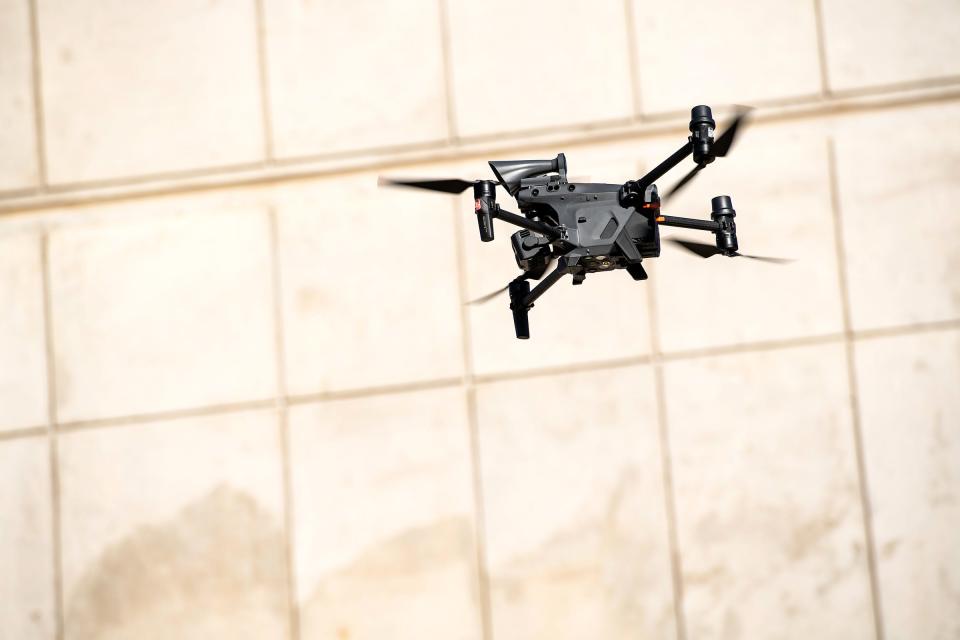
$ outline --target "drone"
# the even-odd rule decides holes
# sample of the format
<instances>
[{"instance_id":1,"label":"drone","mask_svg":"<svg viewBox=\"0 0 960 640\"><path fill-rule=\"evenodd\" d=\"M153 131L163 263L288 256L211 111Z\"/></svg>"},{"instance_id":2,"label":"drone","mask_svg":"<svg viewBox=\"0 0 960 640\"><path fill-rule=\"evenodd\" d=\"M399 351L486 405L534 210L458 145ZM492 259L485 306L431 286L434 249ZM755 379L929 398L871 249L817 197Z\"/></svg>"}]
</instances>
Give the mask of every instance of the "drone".
<instances>
[{"instance_id":1,"label":"drone","mask_svg":"<svg viewBox=\"0 0 960 640\"><path fill-rule=\"evenodd\" d=\"M570 182L567 177L567 162L563 152L548 160L489 161L495 180L429 179L380 179L380 185L403 186L459 195L472 186L480 239L485 243L494 240L494 218L521 228L511 236L511 246L521 274L502 289L472 302L484 302L508 290L517 339L530 338L528 313L536 301L565 275L572 274L574 286L582 284L588 274L624 269L636 281L649 278L642 264L643 258L659 258L661 245L659 228L664 225L714 233L714 244L668 239L677 246L703 258L720 255L776 262L788 262L777 258L740 254L732 198L724 194L711 199L710 221L664 215L660 211L661 200L655 182L692 154L695 166L666 194L667 198L685 186L706 166L729 153L738 130L750 113L742 107L722 134L714 138L716 125L710 106L700 105L691 109L690 136L683 146L641 178L620 184ZM502 187L518 202L520 214L505 210L496 202L496 186ZM540 281L532 290L529 281Z\"/></svg>"}]
</instances>

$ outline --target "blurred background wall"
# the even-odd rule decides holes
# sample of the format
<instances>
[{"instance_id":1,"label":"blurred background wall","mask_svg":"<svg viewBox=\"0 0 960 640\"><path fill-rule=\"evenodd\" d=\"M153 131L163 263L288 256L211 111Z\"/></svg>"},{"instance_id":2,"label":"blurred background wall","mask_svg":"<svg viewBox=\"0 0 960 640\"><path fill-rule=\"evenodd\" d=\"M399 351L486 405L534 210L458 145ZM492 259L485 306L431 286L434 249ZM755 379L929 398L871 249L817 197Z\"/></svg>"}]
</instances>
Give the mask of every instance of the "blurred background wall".
<instances>
[{"instance_id":1,"label":"blurred background wall","mask_svg":"<svg viewBox=\"0 0 960 640\"><path fill-rule=\"evenodd\" d=\"M347 0L0 0L0 637L5 639L414 638L511 639L532 638L960 638L960 4L955 0L576 1ZM743 251L795 258L787 267L718 258L702 261L666 249L642 284L619 272L556 287L531 311L532 340L516 341L505 299L483 306L462 305L515 277L506 224L493 244L479 243L469 197L377 189L377 175L490 177L486 160L567 156L571 174L616 183L641 175L685 141L690 106L710 103L721 122L737 103L757 106L753 123L730 154L664 207L673 215L707 217L711 195L733 194Z\"/></svg>"}]
</instances>

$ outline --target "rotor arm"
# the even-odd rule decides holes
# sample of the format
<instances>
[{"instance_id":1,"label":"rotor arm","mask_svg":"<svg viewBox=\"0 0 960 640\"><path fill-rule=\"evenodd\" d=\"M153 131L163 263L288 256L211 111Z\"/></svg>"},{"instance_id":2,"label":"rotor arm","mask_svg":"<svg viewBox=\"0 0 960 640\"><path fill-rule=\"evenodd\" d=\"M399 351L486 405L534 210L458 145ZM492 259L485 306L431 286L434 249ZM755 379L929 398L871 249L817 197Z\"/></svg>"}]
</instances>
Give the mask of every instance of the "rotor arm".
<instances>
[{"instance_id":1,"label":"rotor arm","mask_svg":"<svg viewBox=\"0 0 960 640\"><path fill-rule=\"evenodd\" d=\"M490 212L491 216L517 226L543 235L551 239L555 239L559 238L561 234L558 228L505 210L496 205Z\"/></svg>"},{"instance_id":2,"label":"rotor arm","mask_svg":"<svg viewBox=\"0 0 960 640\"><path fill-rule=\"evenodd\" d=\"M669 171L693 153L693 144L689 140L683 146L645 175L637 181L641 193L648 186L654 183Z\"/></svg>"},{"instance_id":3,"label":"rotor arm","mask_svg":"<svg viewBox=\"0 0 960 640\"><path fill-rule=\"evenodd\" d=\"M730 196L723 195L712 198L711 203L711 220L706 220L660 215L655 219L658 224L689 229L708 231L714 233L716 248L725 255L734 255L738 250L738 239L734 219L736 215Z\"/></svg>"},{"instance_id":4,"label":"rotor arm","mask_svg":"<svg viewBox=\"0 0 960 640\"><path fill-rule=\"evenodd\" d=\"M655 219L660 225L713 232L720 231L720 224L714 220L704 220L672 216L660 215Z\"/></svg>"}]
</instances>

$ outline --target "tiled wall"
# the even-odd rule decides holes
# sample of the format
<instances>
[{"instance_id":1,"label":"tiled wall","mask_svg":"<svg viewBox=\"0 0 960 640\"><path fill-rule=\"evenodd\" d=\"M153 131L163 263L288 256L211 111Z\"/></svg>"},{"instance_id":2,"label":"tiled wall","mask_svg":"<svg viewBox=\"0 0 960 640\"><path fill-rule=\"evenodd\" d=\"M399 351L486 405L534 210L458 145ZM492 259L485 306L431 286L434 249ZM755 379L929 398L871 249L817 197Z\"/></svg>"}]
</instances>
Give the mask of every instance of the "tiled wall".
<instances>
[{"instance_id":1,"label":"tiled wall","mask_svg":"<svg viewBox=\"0 0 960 640\"><path fill-rule=\"evenodd\" d=\"M390 0L384 2L0 0L0 528L0 639L109 638L473 638L486 640L581 638L960 638L960 110L960 7L955 0L769 0L755 3ZM795 258L786 267L723 259L700 261L666 249L642 284L619 272L552 289L531 312L532 341L515 341L505 303L463 306L516 275L503 223L493 244L478 242L470 199L377 188L378 174L488 176L485 160L567 155L572 175L619 183L651 167L683 143L690 105L755 104L756 120L733 152L664 207L672 214L706 217L709 196L733 194L743 251Z\"/></svg>"}]
</instances>

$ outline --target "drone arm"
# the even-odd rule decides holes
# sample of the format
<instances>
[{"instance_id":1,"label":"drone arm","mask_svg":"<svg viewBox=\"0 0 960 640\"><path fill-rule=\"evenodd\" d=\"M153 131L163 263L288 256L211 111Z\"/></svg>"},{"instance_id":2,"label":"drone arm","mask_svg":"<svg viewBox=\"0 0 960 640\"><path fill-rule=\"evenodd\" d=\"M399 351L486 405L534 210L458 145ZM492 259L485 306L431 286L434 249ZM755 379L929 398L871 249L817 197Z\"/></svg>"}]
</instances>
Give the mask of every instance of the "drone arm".
<instances>
[{"instance_id":1,"label":"drone arm","mask_svg":"<svg viewBox=\"0 0 960 640\"><path fill-rule=\"evenodd\" d=\"M618 198L622 206L638 206L643 200L644 193L648 187L690 155L693 151L693 144L689 140L683 146L645 175L636 181L629 181L620 187Z\"/></svg>"},{"instance_id":2,"label":"drone arm","mask_svg":"<svg viewBox=\"0 0 960 640\"><path fill-rule=\"evenodd\" d=\"M654 183L661 177L689 156L693 151L693 144L689 141L683 145L683 146L645 175L638 181L641 194L646 187Z\"/></svg>"},{"instance_id":3,"label":"drone arm","mask_svg":"<svg viewBox=\"0 0 960 640\"><path fill-rule=\"evenodd\" d=\"M702 220L689 218L661 215L656 218L657 222L662 225L705 231L716 232L720 230L720 225L717 221L711 220Z\"/></svg>"},{"instance_id":4,"label":"drone arm","mask_svg":"<svg viewBox=\"0 0 960 640\"><path fill-rule=\"evenodd\" d=\"M497 206L491 212L493 218L501 219L506 222L525 229L539 233L551 239L555 239L560 237L560 232L557 228L507 211Z\"/></svg>"},{"instance_id":5,"label":"drone arm","mask_svg":"<svg viewBox=\"0 0 960 640\"><path fill-rule=\"evenodd\" d=\"M528 308L552 286L562 278L568 271L564 260L561 260L557 267L549 274L540 281L535 288L524 297L521 303L522 306Z\"/></svg>"}]
</instances>

